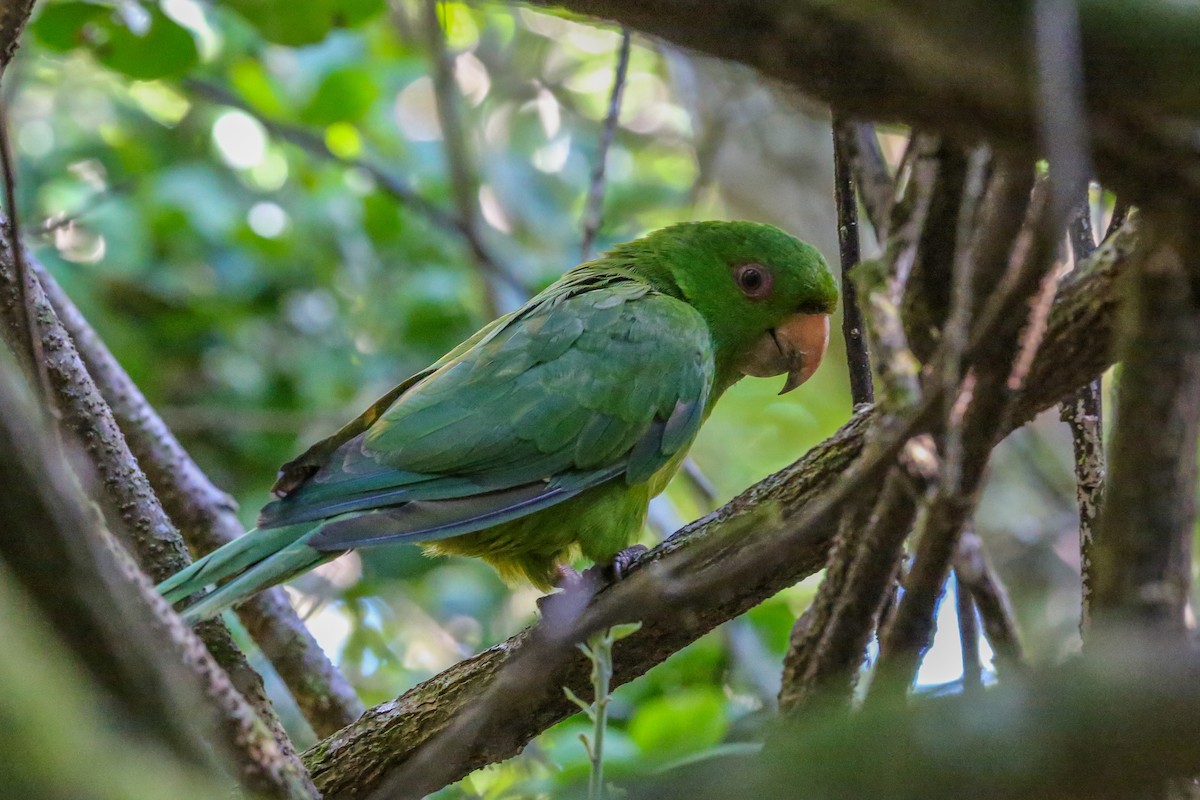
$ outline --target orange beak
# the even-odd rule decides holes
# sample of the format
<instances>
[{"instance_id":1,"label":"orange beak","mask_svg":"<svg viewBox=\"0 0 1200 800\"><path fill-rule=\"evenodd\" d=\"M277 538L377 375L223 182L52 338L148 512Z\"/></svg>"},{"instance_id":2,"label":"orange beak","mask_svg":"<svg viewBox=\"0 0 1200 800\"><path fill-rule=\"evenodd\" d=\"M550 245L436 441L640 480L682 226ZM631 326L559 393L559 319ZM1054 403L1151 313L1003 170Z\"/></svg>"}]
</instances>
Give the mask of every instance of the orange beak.
<instances>
[{"instance_id":1,"label":"orange beak","mask_svg":"<svg viewBox=\"0 0 1200 800\"><path fill-rule=\"evenodd\" d=\"M762 336L739 362L738 369L745 375L756 377L767 377L787 373L788 377L780 393L784 394L791 391L809 379L819 366L828 344L830 324L828 314L796 314Z\"/></svg>"}]
</instances>

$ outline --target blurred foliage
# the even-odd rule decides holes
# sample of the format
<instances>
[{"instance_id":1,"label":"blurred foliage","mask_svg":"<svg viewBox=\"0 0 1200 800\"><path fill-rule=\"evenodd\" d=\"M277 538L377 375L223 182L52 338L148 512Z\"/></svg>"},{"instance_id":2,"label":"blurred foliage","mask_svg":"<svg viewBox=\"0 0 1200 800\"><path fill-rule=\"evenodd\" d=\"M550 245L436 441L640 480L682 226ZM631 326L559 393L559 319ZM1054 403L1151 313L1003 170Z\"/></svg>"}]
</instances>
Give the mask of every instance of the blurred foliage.
<instances>
[{"instance_id":1,"label":"blurred foliage","mask_svg":"<svg viewBox=\"0 0 1200 800\"><path fill-rule=\"evenodd\" d=\"M439 209L453 208L428 54L412 1L314 0L300 13L280 0L101 2L44 0L7 79L20 172L19 201L38 252L214 480L236 495L250 524L280 464L488 321L486 278L459 235L400 201L367 172L338 161L362 159L403 180ZM447 3L440 6L478 185L483 244L529 293L553 280L577 261L583 206L612 79L618 32L516 6ZM775 222L836 256L827 120L744 70L636 38L620 125L610 153L600 248L676 220L739 216ZM351 555L296 582L292 596L368 703L380 702L530 622L536 594L507 588L480 562L423 559L413 547ZM756 736L757 720L772 701L789 627L816 587L811 580L712 633L615 695L607 750L609 774L617 780ZM979 526L1012 585L1035 654L1053 658L1078 614L1069 449L1051 422L1019 436L997 464ZM826 366L801 392L778 399L774 381L746 381L733 390L703 431L693 456L725 500L832 433L848 417L849 399L837 336ZM443 796L533 797L585 777L588 757L576 738L586 725L576 718L541 736L520 759L475 774ZM656 518L686 521L710 510L679 480ZM276 122L311 134L307 147L271 132ZM493 287L501 309L516 307L522 293L502 284ZM229 93L243 108L213 101L205 85ZM902 133L883 143L898 158ZM293 713L298 742L312 740Z\"/></svg>"}]
</instances>

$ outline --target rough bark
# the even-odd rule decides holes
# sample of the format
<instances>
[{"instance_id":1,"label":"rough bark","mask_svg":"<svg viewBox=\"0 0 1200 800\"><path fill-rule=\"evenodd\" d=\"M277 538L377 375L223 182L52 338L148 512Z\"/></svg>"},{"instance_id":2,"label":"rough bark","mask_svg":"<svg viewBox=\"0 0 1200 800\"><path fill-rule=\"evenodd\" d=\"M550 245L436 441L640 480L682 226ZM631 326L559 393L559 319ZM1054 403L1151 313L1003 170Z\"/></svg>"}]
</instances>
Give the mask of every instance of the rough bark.
<instances>
[{"instance_id":1,"label":"rough bark","mask_svg":"<svg viewBox=\"0 0 1200 800\"><path fill-rule=\"evenodd\" d=\"M19 43L19 38L31 13L35 0L6 0L0 7L0 74L8 66L15 54Z\"/></svg>"},{"instance_id":2,"label":"rough bark","mask_svg":"<svg viewBox=\"0 0 1200 800\"><path fill-rule=\"evenodd\" d=\"M643 557L630 578L602 592L573 633L625 619L641 619L643 628L614 647L614 686L632 680L717 625L736 616L823 566L843 506L833 501L841 478L864 448L864 434L875 415L868 408L794 464L760 482L713 514L686 527ZM494 677L528 637L528 631L454 666L388 703L369 710L358 722L304 754L317 785L329 800L368 796L459 715L479 701ZM1020 425L1111 365L1111 344L1117 298L1115 279L1127 262L1137 239L1136 219L1101 249L1088 265L1060 288L1046 335L1023 390L1015 399L1009 426ZM488 720L461 760L439 766L439 774L427 776L428 785L411 785L413 797L440 787L483 765L513 756L534 736L577 710L562 694L563 685L587 697L588 664L575 657L551 673L545 684L508 706L500 718Z\"/></svg>"},{"instance_id":3,"label":"rough bark","mask_svg":"<svg viewBox=\"0 0 1200 800\"><path fill-rule=\"evenodd\" d=\"M1148 219L1144 252L1129 272L1123 286L1127 301L1123 310L1121 355L1123 364L1113 440L1110 479L1093 550L1095 623L1121 622L1183 633L1191 574L1191 542L1195 520L1197 438L1200 433L1200 308L1195 267L1188 262L1198 254L1191 213Z\"/></svg>"}]
</instances>

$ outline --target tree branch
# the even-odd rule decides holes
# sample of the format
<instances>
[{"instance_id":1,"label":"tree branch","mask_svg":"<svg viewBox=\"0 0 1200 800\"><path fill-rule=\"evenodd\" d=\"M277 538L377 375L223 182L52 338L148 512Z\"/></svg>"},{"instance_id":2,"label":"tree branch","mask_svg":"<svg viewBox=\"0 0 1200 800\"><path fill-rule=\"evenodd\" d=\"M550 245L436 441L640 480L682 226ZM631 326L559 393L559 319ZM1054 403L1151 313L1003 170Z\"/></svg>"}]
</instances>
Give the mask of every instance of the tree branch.
<instances>
[{"instance_id":1,"label":"tree branch","mask_svg":"<svg viewBox=\"0 0 1200 800\"><path fill-rule=\"evenodd\" d=\"M602 591L571 635L634 618L643 621L641 630L616 644L614 686L632 680L718 624L736 616L823 566L843 506L834 501L842 475L863 451L864 435L875 415L870 409L856 415L838 432L793 465L757 484L714 514L687 526L638 561L639 568L623 581ZM368 795L461 712L472 705L529 634L522 633L420 684L396 700L368 711L358 722L304 754L315 781L328 800ZM1048 329L1023 391L1018 392L1007 426L1019 425L1095 376L1111 363L1111 342L1117 295L1114 278L1123 271L1138 235L1133 221L1098 253L1080 273L1060 287ZM586 695L588 664L577 658L551 674L536 693L508 706L502 717L491 721L460 762L442 765L437 782L450 783L478 767L513 756L536 735L576 710L561 692L563 686Z\"/></svg>"},{"instance_id":2,"label":"tree branch","mask_svg":"<svg viewBox=\"0 0 1200 800\"><path fill-rule=\"evenodd\" d=\"M1035 69L1028 40L1033 1L999 4L970 0L947 7L891 0L831 4L812 0L781 4L770 0L754 0L704 5L701 12L693 0L663 0L651 4L627 0L537 0L538 5L559 7L610 20L689 48L752 66L851 116L897 122L954 136L961 142L987 141L996 149L1029 155L1037 136ZM1087 0L1079 10L1084 89L1091 147L1101 181L1141 204L1153 201L1163 185L1180 186L1195 195L1200 179L1192 170L1191 125L1173 128L1176 119L1195 119L1200 108L1200 87L1189 77L1200 70L1200 14L1192 6L1164 3L1134 6L1114 0Z\"/></svg>"},{"instance_id":3,"label":"tree branch","mask_svg":"<svg viewBox=\"0 0 1200 800\"><path fill-rule=\"evenodd\" d=\"M0 6L0 74L2 74L14 57L19 44L19 38L30 15L36 0L8 0Z\"/></svg>"},{"instance_id":4,"label":"tree branch","mask_svg":"<svg viewBox=\"0 0 1200 800\"><path fill-rule=\"evenodd\" d=\"M602 221L607 155L613 141L618 124L630 55L632 35L628 28L622 28L621 39L607 111L602 127L584 210L583 236L581 246L581 260L586 261L591 258L594 243Z\"/></svg>"},{"instance_id":5,"label":"tree branch","mask_svg":"<svg viewBox=\"0 0 1200 800\"><path fill-rule=\"evenodd\" d=\"M834 195L837 212L843 310L842 330L846 348L853 407L874 402L874 396L870 358L866 344L861 310L857 301L856 287L849 273L860 262L860 250L858 224L858 204L851 172L851 146L848 142L854 135L852 124L835 115L832 122L834 151Z\"/></svg>"},{"instance_id":6,"label":"tree branch","mask_svg":"<svg viewBox=\"0 0 1200 800\"><path fill-rule=\"evenodd\" d=\"M1111 472L1094 548L1095 581L1093 609L1095 622L1122 623L1183 633L1190 583L1190 546L1195 520L1196 453L1200 426L1200 320L1195 259L1200 253L1190 222L1195 212L1191 208L1147 218L1145 248L1127 277L1121 352L1123 367L1112 446Z\"/></svg>"},{"instance_id":7,"label":"tree branch","mask_svg":"<svg viewBox=\"0 0 1200 800\"><path fill-rule=\"evenodd\" d=\"M87 455L87 462L102 485L96 497L110 526L124 536L145 571L159 581L191 562L177 530L167 517L131 452L107 404L38 283L30 282L29 300L42 340L52 390L69 440ZM263 690L261 678L251 669L222 624L216 620L197 629L220 667L207 660L207 653L192 660L193 668L202 672L214 698L219 698L231 724L227 729L242 756L247 774L262 783L258 790L276 797L311 798L311 786ZM0 283L0 336L14 349L22 334L14 308L21 302L12 279L14 259L6 241L1 243L0 270L7 280ZM271 733L272 744L262 742L256 729L245 727L246 713L265 724Z\"/></svg>"},{"instance_id":8,"label":"tree branch","mask_svg":"<svg viewBox=\"0 0 1200 800\"><path fill-rule=\"evenodd\" d=\"M157 738L195 764L207 764L207 746L199 738L197 728L208 733L244 786L268 798L306 799L304 774L295 772L260 718L237 691L194 633L182 623L102 525L93 508L64 470L62 455L46 451L48 438L25 397L21 397L11 384L12 369L6 362L3 373L10 379L0 381L0 400L6 414L0 416L0 462L0 512L10 525L0 542L0 553L63 639L101 683L140 724L158 732Z\"/></svg>"},{"instance_id":9,"label":"tree branch","mask_svg":"<svg viewBox=\"0 0 1200 800\"><path fill-rule=\"evenodd\" d=\"M304 127L268 117L235 94L222 86L197 79L186 79L183 83L184 88L196 95L212 102L242 110L256 119L273 135L298 147L316 157L360 170L370 176L381 190L400 204L420 215L436 226L461 238L481 269L522 296L528 296L529 290L520 279L492 256L475 228L467 225L463 219L442 209L425 198L404 180L369 160L360 158L344 158L333 153L328 147L321 136Z\"/></svg>"},{"instance_id":10,"label":"tree branch","mask_svg":"<svg viewBox=\"0 0 1200 800\"><path fill-rule=\"evenodd\" d=\"M1079 390L1074 396L1060 405L1060 418L1068 424L1072 437L1077 504L1079 511L1079 530L1081 573L1081 608L1080 631L1085 634L1090 622L1094 578L1092 556L1095 532L1102 503L1107 468L1103 440L1102 386L1099 378ZM1097 248L1090 220L1090 204L1085 197L1069 228L1069 238L1074 260L1077 264L1089 257Z\"/></svg>"},{"instance_id":11,"label":"tree branch","mask_svg":"<svg viewBox=\"0 0 1200 800\"><path fill-rule=\"evenodd\" d=\"M961 538L954 558L953 565L960 587L968 590L981 619L985 633L996 657L997 671L1003 675L1006 671L1015 671L1023 667L1023 650L1009 599L1006 591L988 560L980 539L975 533L968 531Z\"/></svg>"},{"instance_id":12,"label":"tree branch","mask_svg":"<svg viewBox=\"0 0 1200 800\"><path fill-rule=\"evenodd\" d=\"M244 533L231 497L214 486L188 454L53 277L33 258L29 265L116 420L139 466L143 469L157 497L191 549L198 554L209 553ZM252 598L237 609L239 617L296 700L300 710L319 736L328 736L358 718L365 709L351 686L324 654L290 604L282 588L274 588Z\"/></svg>"}]
</instances>

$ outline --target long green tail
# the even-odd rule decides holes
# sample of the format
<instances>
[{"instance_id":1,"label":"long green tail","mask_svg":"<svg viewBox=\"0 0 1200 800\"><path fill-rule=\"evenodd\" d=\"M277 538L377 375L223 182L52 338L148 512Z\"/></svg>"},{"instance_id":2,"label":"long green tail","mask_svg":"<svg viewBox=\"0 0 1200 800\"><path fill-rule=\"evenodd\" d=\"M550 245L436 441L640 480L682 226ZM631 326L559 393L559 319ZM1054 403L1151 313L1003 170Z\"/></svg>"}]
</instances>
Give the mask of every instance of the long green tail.
<instances>
[{"instance_id":1,"label":"long green tail","mask_svg":"<svg viewBox=\"0 0 1200 800\"><path fill-rule=\"evenodd\" d=\"M245 535L209 554L159 584L158 590L170 603L177 604L213 585L229 578L233 579L181 609L184 620L193 623L211 618L263 590L337 557L338 553L319 552L304 543L313 527L311 522L277 528L248 531Z\"/></svg>"}]
</instances>

